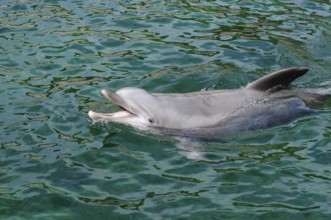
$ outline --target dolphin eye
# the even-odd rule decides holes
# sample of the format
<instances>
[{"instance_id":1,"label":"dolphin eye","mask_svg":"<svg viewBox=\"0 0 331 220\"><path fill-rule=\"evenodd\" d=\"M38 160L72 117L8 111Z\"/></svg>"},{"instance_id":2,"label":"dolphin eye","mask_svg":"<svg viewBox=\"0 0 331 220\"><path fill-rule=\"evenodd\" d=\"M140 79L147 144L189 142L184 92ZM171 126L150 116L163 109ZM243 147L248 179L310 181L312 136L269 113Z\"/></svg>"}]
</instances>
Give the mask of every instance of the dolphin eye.
<instances>
[{"instance_id":1,"label":"dolphin eye","mask_svg":"<svg viewBox=\"0 0 331 220\"><path fill-rule=\"evenodd\" d=\"M154 120L151 118L150 118L147 120L151 123L154 123Z\"/></svg>"}]
</instances>

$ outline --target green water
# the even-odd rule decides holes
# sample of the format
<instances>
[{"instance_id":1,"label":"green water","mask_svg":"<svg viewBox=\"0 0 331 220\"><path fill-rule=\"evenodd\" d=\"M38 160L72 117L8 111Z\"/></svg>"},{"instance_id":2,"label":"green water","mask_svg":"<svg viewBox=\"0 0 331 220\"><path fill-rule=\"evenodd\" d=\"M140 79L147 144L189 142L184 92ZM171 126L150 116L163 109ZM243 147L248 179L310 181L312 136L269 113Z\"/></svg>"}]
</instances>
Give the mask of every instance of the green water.
<instances>
[{"instance_id":1,"label":"green water","mask_svg":"<svg viewBox=\"0 0 331 220\"><path fill-rule=\"evenodd\" d=\"M272 71L291 66L307 66L310 70L307 75L295 82L294 87L317 88L323 90L331 88L331 4L329 0L263 1L258 0L238 1L117 1L95 0L91 1L71 0L0 0L0 207L0 219L301 219L329 219L331 212L331 114L309 116L278 128L241 134L213 142L200 142L180 141L172 137L144 134L131 128L115 125L92 125L87 116L88 111L110 112L117 109L100 95L101 88L118 89L127 86L137 86L152 92L182 92L239 87ZM210 160L193 160L186 157L191 148L203 151ZM331 109L329 100L322 108Z\"/></svg>"}]
</instances>

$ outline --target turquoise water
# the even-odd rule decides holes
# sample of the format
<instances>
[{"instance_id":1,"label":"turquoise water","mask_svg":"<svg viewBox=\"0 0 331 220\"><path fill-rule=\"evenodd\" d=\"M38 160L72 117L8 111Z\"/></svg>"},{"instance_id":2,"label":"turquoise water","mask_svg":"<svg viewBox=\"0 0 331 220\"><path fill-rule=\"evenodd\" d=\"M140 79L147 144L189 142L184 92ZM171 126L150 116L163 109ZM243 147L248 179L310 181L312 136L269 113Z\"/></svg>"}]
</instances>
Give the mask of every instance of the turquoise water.
<instances>
[{"instance_id":1,"label":"turquoise water","mask_svg":"<svg viewBox=\"0 0 331 220\"><path fill-rule=\"evenodd\" d=\"M136 86L152 92L185 92L216 89L237 88L272 71L291 66L307 66L310 70L308 74L294 83L294 87L331 89L331 5L328 0L256 1L116 1L96 0L92 1L70 0L0 0L0 132L0 219L7 219L316 219L328 219L331 215L331 114L323 114L305 117L281 127L231 136L216 142L194 142L157 135L145 134L128 127L116 125L92 125L87 116L87 111L109 112L117 109L100 95L101 88L118 89L127 86ZM207 160L189 159L187 155L196 150L205 153ZM331 109L329 100L320 108Z\"/></svg>"}]
</instances>

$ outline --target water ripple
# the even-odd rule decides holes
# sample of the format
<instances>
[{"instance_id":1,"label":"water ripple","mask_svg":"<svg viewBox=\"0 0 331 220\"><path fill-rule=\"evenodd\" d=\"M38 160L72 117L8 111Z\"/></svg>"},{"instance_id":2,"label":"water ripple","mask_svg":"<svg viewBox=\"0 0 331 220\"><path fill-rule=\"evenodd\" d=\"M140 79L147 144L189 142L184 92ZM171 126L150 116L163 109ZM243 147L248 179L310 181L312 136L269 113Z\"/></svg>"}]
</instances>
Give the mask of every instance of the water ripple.
<instances>
[{"instance_id":1,"label":"water ripple","mask_svg":"<svg viewBox=\"0 0 331 220\"><path fill-rule=\"evenodd\" d=\"M2 218L33 219L62 218L115 219L147 219L170 218L211 219L215 218L234 219L250 218L255 219L330 219L330 163L331 121L328 113L306 117L284 126L264 131L259 131L227 137L218 142L188 143L204 152L211 160L192 161L183 156L178 141L168 137L141 133L125 126L109 125L91 125L87 116L87 110L110 111L116 108L100 95L101 88L117 89L128 86L137 86L153 92L187 92L205 90L239 88L273 70L296 65L308 66L310 70L306 76L295 82L294 87L328 89L330 79L331 7L328 1L317 0L307 1L238 1L198 1L106 1L102 0L88 1L54 1L4 0L0 6L0 112L1 116L0 161L0 206ZM330 100L326 100L320 109L330 109Z\"/></svg>"}]
</instances>

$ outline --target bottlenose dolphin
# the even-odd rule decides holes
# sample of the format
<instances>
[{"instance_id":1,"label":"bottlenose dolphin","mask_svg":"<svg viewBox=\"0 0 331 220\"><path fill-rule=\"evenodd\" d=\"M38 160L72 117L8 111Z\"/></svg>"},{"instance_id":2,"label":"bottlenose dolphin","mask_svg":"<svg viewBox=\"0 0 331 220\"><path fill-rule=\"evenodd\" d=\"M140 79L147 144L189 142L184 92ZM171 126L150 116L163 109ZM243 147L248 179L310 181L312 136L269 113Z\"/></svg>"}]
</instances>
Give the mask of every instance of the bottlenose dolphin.
<instances>
[{"instance_id":1,"label":"bottlenose dolphin","mask_svg":"<svg viewBox=\"0 0 331 220\"><path fill-rule=\"evenodd\" d=\"M269 74L249 84L244 88L225 90L204 91L180 94L178 93L150 93L142 89L129 87L121 89L115 92L104 89L100 92L106 97L122 109L122 111L108 114L100 113L89 111L88 115L94 121L112 122L125 124L142 129L148 129L152 128L162 133L179 136L206 137L217 137L236 133L244 131L268 128L286 123L301 116L313 113L315 111L306 106L316 101L316 95L307 93L300 90L292 90L288 89L289 84L297 78L305 74L309 70L304 67L295 67L285 69Z\"/></svg>"}]
</instances>

